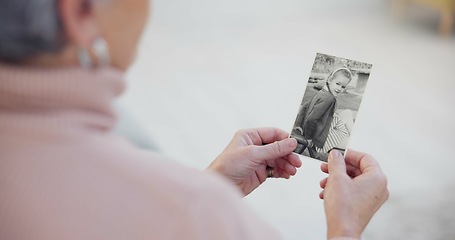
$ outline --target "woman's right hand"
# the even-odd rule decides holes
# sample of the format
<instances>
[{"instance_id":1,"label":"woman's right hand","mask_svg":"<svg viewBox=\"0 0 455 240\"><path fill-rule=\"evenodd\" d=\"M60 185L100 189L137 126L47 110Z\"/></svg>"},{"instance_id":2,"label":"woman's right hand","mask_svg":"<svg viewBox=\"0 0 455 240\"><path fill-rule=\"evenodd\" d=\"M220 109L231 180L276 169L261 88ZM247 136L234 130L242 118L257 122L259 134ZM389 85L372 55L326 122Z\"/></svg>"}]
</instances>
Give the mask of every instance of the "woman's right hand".
<instances>
[{"instance_id":1,"label":"woman's right hand","mask_svg":"<svg viewBox=\"0 0 455 240\"><path fill-rule=\"evenodd\" d=\"M320 184L323 189L319 197L324 200L324 205L326 214L328 229L328 238L345 237L360 238L363 231L372 217L376 212L388 198L389 194L387 187L387 181L386 177L382 172L377 162L370 156L364 153L349 150L345 160L338 150L332 150L329 156L328 164L324 163L320 166L322 171L329 174L328 178L323 179Z\"/></svg>"}]
</instances>

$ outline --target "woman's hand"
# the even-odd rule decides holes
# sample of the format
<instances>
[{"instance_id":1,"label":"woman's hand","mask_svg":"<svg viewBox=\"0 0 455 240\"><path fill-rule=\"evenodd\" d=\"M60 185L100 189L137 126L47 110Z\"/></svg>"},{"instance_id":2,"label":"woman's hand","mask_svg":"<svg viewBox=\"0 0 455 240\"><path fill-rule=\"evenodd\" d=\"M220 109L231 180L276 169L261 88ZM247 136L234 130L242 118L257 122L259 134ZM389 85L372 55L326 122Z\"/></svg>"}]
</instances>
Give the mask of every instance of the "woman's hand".
<instances>
[{"instance_id":1,"label":"woman's hand","mask_svg":"<svg viewBox=\"0 0 455 240\"><path fill-rule=\"evenodd\" d=\"M338 150L332 150L329 156L328 164L323 163L321 166L322 171L329 174L328 178L323 179L320 184L323 190L320 195L321 199L324 199L324 205L326 214L328 229L328 239L338 237L347 237L360 238L361 234L374 214L388 198L389 194L387 187L387 181L386 177L382 172L377 162L369 155L351 150L349 150L345 160Z\"/></svg>"},{"instance_id":2,"label":"woman's hand","mask_svg":"<svg viewBox=\"0 0 455 240\"><path fill-rule=\"evenodd\" d=\"M297 146L296 140L288 137L288 133L279 129L271 128L260 128L256 129L247 129L238 131L224 151L207 168L218 172L237 185L241 190L245 196L250 193L266 180L268 176L267 167L273 168L273 177L278 178L284 178L288 179L292 176L296 174L297 168L301 167L301 162L298 156L292 153Z\"/></svg>"}]
</instances>

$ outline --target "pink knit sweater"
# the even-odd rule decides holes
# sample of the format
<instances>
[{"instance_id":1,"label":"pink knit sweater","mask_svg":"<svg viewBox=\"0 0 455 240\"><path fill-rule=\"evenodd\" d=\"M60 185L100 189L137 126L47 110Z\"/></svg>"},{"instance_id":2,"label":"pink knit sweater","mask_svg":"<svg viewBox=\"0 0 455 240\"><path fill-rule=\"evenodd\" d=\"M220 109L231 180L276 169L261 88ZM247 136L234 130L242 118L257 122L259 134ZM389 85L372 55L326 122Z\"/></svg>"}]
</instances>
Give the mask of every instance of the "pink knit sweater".
<instances>
[{"instance_id":1,"label":"pink knit sweater","mask_svg":"<svg viewBox=\"0 0 455 240\"><path fill-rule=\"evenodd\" d=\"M114 70L85 71L77 68L69 69L33 69L0 65L0 239L68 240L75 239L93 240L136 239L279 239L275 232L243 205L238 191L216 175L185 168L155 154L139 150L110 132L116 120L112 105L113 100L122 93L125 86L122 74Z\"/></svg>"}]
</instances>

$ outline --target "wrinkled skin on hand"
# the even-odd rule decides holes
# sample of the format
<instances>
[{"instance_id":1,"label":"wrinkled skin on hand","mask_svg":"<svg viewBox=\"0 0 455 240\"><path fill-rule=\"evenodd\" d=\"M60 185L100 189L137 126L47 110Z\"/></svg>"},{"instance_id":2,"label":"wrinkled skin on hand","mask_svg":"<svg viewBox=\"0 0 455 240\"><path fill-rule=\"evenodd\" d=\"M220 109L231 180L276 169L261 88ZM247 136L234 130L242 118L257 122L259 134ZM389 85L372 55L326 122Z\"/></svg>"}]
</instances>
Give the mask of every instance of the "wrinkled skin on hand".
<instances>
[{"instance_id":1,"label":"wrinkled skin on hand","mask_svg":"<svg viewBox=\"0 0 455 240\"><path fill-rule=\"evenodd\" d=\"M296 140L288 137L288 133L282 130L274 128L258 128L256 129L247 129L238 131L223 152L212 162L208 168L219 173L239 187L242 193L246 196L263 183L265 182L268 176L266 168L268 166L274 169L274 178L284 178L288 179L292 176L296 174L297 170L302 164L298 156L292 153L297 146Z\"/></svg>"}]
</instances>

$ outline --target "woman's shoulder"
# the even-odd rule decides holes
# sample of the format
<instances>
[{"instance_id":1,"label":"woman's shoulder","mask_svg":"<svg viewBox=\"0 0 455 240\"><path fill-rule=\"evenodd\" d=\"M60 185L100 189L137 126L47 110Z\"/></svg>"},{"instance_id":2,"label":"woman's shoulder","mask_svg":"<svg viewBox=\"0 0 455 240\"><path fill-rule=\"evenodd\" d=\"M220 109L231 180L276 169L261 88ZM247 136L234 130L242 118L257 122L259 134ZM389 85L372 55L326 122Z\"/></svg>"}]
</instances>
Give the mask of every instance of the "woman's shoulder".
<instances>
[{"instance_id":1,"label":"woman's shoulder","mask_svg":"<svg viewBox=\"0 0 455 240\"><path fill-rule=\"evenodd\" d=\"M1 217L19 219L31 226L11 225L11 234L18 232L24 227L39 226L40 232L58 237L58 233L88 239L81 236L77 229L88 229L84 236L102 236L101 239L114 235L119 239L141 239L145 236L160 239L252 239L268 226L242 204L240 192L226 181L214 173L183 166L159 154L140 150L122 141L113 141L89 139L85 142L63 143L56 148L33 148L33 155L37 157L30 161L31 154L15 155L15 161L9 161L2 165L9 172L1 178L11 185L0 185L0 190L11 193L0 201L9 210ZM18 202L34 199L28 211L18 211ZM47 209L46 214L41 214L40 209ZM44 238L32 233L38 240ZM76 223L79 228L70 228ZM66 232L55 232L56 228ZM46 225L39 225L46 219Z\"/></svg>"}]
</instances>

